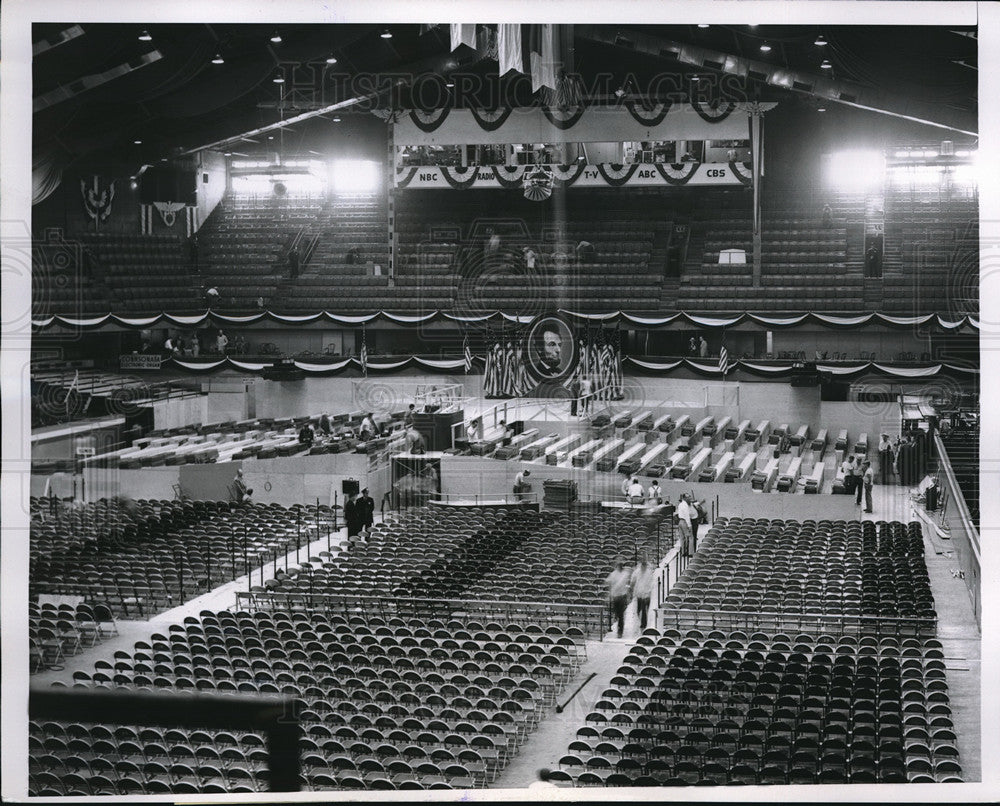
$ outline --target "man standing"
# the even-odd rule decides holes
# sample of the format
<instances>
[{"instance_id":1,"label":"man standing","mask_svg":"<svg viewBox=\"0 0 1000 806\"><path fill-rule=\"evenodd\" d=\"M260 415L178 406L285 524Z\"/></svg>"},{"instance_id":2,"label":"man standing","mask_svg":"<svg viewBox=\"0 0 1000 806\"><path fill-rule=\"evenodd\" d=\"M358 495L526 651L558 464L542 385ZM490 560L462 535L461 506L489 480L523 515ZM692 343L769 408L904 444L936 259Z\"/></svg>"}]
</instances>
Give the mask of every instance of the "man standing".
<instances>
[{"instance_id":1,"label":"man standing","mask_svg":"<svg viewBox=\"0 0 1000 806\"><path fill-rule=\"evenodd\" d=\"M403 423L405 428L409 428L413 426L415 418L415 404L409 404L407 412L404 416Z\"/></svg>"},{"instance_id":2,"label":"man standing","mask_svg":"<svg viewBox=\"0 0 1000 806\"><path fill-rule=\"evenodd\" d=\"M647 504L651 506L659 506L662 502L662 490L659 485L658 480L654 478L651 483L647 491L646 496Z\"/></svg>"},{"instance_id":3,"label":"man standing","mask_svg":"<svg viewBox=\"0 0 1000 806\"><path fill-rule=\"evenodd\" d=\"M649 605L655 581L655 573L656 569L649 565L644 556L639 564L633 571L631 577L632 594L636 601L640 630L646 629Z\"/></svg>"},{"instance_id":4,"label":"man standing","mask_svg":"<svg viewBox=\"0 0 1000 806\"><path fill-rule=\"evenodd\" d=\"M699 356L702 358L708 358L708 344L704 337L700 335L699 340Z\"/></svg>"},{"instance_id":5,"label":"man standing","mask_svg":"<svg viewBox=\"0 0 1000 806\"><path fill-rule=\"evenodd\" d=\"M694 549L693 537L691 524L692 516L692 507L690 503L690 494L686 493L682 493L676 511L681 537L681 552L683 557L690 557Z\"/></svg>"},{"instance_id":6,"label":"man standing","mask_svg":"<svg viewBox=\"0 0 1000 806\"><path fill-rule=\"evenodd\" d=\"M374 514L375 504L374 499L370 497L368 488L363 488L358 502L359 516L361 517L363 529L369 534L374 524Z\"/></svg>"},{"instance_id":7,"label":"man standing","mask_svg":"<svg viewBox=\"0 0 1000 806\"><path fill-rule=\"evenodd\" d=\"M624 630L624 616L628 601L628 591L630 579L630 574L624 569L622 561L618 561L606 580L608 587L609 606L613 617L617 622L617 637L622 639Z\"/></svg>"},{"instance_id":8,"label":"man standing","mask_svg":"<svg viewBox=\"0 0 1000 806\"><path fill-rule=\"evenodd\" d=\"M584 376L580 383L580 397L581 413L589 416L591 399L593 395L593 383L589 376Z\"/></svg>"},{"instance_id":9,"label":"man standing","mask_svg":"<svg viewBox=\"0 0 1000 806\"><path fill-rule=\"evenodd\" d=\"M575 376L571 382L569 387L569 391L571 396L570 401L570 413L573 417L577 416L578 410L579 399L581 392L581 384L579 376Z\"/></svg>"},{"instance_id":10,"label":"man standing","mask_svg":"<svg viewBox=\"0 0 1000 806\"><path fill-rule=\"evenodd\" d=\"M526 480L530 475L530 470L525 469L516 474L514 481L513 491L518 501L525 501L525 494L531 491L531 484Z\"/></svg>"},{"instance_id":11,"label":"man standing","mask_svg":"<svg viewBox=\"0 0 1000 806\"><path fill-rule=\"evenodd\" d=\"M628 501L634 505L642 504L644 499L644 491L642 485L638 480L638 478L633 478L628 489Z\"/></svg>"},{"instance_id":12,"label":"man standing","mask_svg":"<svg viewBox=\"0 0 1000 806\"><path fill-rule=\"evenodd\" d=\"M360 532L363 524L363 516L356 493L349 493L344 506L344 513L349 537L357 536Z\"/></svg>"},{"instance_id":13,"label":"man standing","mask_svg":"<svg viewBox=\"0 0 1000 806\"><path fill-rule=\"evenodd\" d=\"M854 464L853 475L856 498L856 505L860 506L862 502L863 480L864 466L869 466L869 462L865 462L863 467L860 458L855 466Z\"/></svg>"},{"instance_id":14,"label":"man standing","mask_svg":"<svg viewBox=\"0 0 1000 806\"><path fill-rule=\"evenodd\" d=\"M884 485L888 484L893 461L892 450L892 445L887 434L881 434L878 450L880 475L880 483Z\"/></svg>"},{"instance_id":15,"label":"man standing","mask_svg":"<svg viewBox=\"0 0 1000 806\"><path fill-rule=\"evenodd\" d=\"M841 466L841 471L843 475L844 494L851 495L854 491L854 457L852 456L845 456Z\"/></svg>"},{"instance_id":16,"label":"man standing","mask_svg":"<svg viewBox=\"0 0 1000 806\"><path fill-rule=\"evenodd\" d=\"M863 465L862 483L863 483L865 498L865 513L873 513L872 491L874 479L874 473L870 462L866 461Z\"/></svg>"},{"instance_id":17,"label":"man standing","mask_svg":"<svg viewBox=\"0 0 1000 806\"><path fill-rule=\"evenodd\" d=\"M220 355L226 355L226 351L229 341L225 333L220 329L218 333L216 342L217 350Z\"/></svg>"}]
</instances>

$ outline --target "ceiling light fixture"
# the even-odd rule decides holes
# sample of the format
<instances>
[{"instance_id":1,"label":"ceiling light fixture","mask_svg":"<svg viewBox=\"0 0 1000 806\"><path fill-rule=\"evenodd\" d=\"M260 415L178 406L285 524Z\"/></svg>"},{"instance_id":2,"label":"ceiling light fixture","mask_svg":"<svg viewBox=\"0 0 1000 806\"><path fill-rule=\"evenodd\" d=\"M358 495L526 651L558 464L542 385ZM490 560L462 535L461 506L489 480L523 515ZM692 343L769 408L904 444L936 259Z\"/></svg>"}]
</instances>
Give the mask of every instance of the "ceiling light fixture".
<instances>
[{"instance_id":1,"label":"ceiling light fixture","mask_svg":"<svg viewBox=\"0 0 1000 806\"><path fill-rule=\"evenodd\" d=\"M279 71L272 80L274 84L284 84L285 80L282 73Z\"/></svg>"},{"instance_id":2,"label":"ceiling light fixture","mask_svg":"<svg viewBox=\"0 0 1000 806\"><path fill-rule=\"evenodd\" d=\"M821 112L821 113L826 111L826 109L824 106L821 106L817 107L817 112Z\"/></svg>"},{"instance_id":3,"label":"ceiling light fixture","mask_svg":"<svg viewBox=\"0 0 1000 806\"><path fill-rule=\"evenodd\" d=\"M136 139L132 142L136 145L141 145L143 141L140 139Z\"/></svg>"},{"instance_id":4,"label":"ceiling light fixture","mask_svg":"<svg viewBox=\"0 0 1000 806\"><path fill-rule=\"evenodd\" d=\"M279 44L283 41L281 35L276 30L270 38L270 41L275 44Z\"/></svg>"},{"instance_id":5,"label":"ceiling light fixture","mask_svg":"<svg viewBox=\"0 0 1000 806\"><path fill-rule=\"evenodd\" d=\"M152 40L152 36L147 32L149 31L144 29L140 35L139 35L137 40L147 42Z\"/></svg>"},{"instance_id":6,"label":"ceiling light fixture","mask_svg":"<svg viewBox=\"0 0 1000 806\"><path fill-rule=\"evenodd\" d=\"M814 45L822 47L827 45L827 41L823 35L819 34L814 41Z\"/></svg>"},{"instance_id":7,"label":"ceiling light fixture","mask_svg":"<svg viewBox=\"0 0 1000 806\"><path fill-rule=\"evenodd\" d=\"M384 39L391 39L393 35L391 31L387 28L380 33L380 37Z\"/></svg>"},{"instance_id":8,"label":"ceiling light fixture","mask_svg":"<svg viewBox=\"0 0 1000 806\"><path fill-rule=\"evenodd\" d=\"M767 42L763 42L760 46L760 51L765 53L769 52L773 49Z\"/></svg>"},{"instance_id":9,"label":"ceiling light fixture","mask_svg":"<svg viewBox=\"0 0 1000 806\"><path fill-rule=\"evenodd\" d=\"M447 79L445 83L446 88L454 88L455 84L453 80L449 79Z\"/></svg>"},{"instance_id":10,"label":"ceiling light fixture","mask_svg":"<svg viewBox=\"0 0 1000 806\"><path fill-rule=\"evenodd\" d=\"M341 118L339 116L335 116L332 118L332 122L337 123L341 122Z\"/></svg>"},{"instance_id":11,"label":"ceiling light fixture","mask_svg":"<svg viewBox=\"0 0 1000 806\"><path fill-rule=\"evenodd\" d=\"M698 24L697 27L700 28L708 28L709 26L709 24Z\"/></svg>"},{"instance_id":12,"label":"ceiling light fixture","mask_svg":"<svg viewBox=\"0 0 1000 806\"><path fill-rule=\"evenodd\" d=\"M212 64L219 65L224 64L224 58L218 52L211 61Z\"/></svg>"},{"instance_id":13,"label":"ceiling light fixture","mask_svg":"<svg viewBox=\"0 0 1000 806\"><path fill-rule=\"evenodd\" d=\"M326 64L331 65L336 64L338 60L333 56L331 55L326 58Z\"/></svg>"},{"instance_id":14,"label":"ceiling light fixture","mask_svg":"<svg viewBox=\"0 0 1000 806\"><path fill-rule=\"evenodd\" d=\"M832 64L829 60L825 59L820 64L821 69L832 69Z\"/></svg>"}]
</instances>

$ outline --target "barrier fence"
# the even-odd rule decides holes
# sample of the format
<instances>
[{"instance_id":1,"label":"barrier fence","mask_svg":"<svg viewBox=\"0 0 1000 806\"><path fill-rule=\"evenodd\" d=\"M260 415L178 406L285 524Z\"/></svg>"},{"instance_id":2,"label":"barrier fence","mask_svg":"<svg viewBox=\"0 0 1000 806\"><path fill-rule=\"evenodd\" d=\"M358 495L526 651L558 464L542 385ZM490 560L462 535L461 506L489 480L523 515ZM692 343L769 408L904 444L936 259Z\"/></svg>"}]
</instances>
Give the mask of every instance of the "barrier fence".
<instances>
[{"instance_id":1,"label":"barrier fence","mask_svg":"<svg viewBox=\"0 0 1000 806\"><path fill-rule=\"evenodd\" d=\"M307 591L264 591L236 592L236 607L242 610L307 610L328 613L340 612L347 617L414 618L487 618L525 625L542 623L551 626L576 627L589 637L602 638L611 628L611 615L606 604L576 604L545 602L526 602L484 599L455 599L420 597L390 597L357 593L322 593Z\"/></svg>"}]
</instances>

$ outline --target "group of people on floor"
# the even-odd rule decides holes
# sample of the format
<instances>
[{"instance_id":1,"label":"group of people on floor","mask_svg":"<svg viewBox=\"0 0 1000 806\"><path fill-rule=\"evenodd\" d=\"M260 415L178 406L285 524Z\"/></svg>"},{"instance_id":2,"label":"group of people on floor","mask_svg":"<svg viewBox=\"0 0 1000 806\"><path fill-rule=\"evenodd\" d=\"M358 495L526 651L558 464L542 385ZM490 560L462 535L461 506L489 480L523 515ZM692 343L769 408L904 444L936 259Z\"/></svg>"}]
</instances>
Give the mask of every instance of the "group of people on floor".
<instances>
[{"instance_id":1,"label":"group of people on floor","mask_svg":"<svg viewBox=\"0 0 1000 806\"><path fill-rule=\"evenodd\" d=\"M616 622L617 636L623 638L625 614L630 602L635 599L640 632L646 628L650 603L656 581L656 568L643 556L634 568L627 568L622 560L618 560L605 581L608 589L608 602L613 621Z\"/></svg>"},{"instance_id":2,"label":"group of people on floor","mask_svg":"<svg viewBox=\"0 0 1000 806\"><path fill-rule=\"evenodd\" d=\"M374 500L369 494L368 488L363 488L360 493L349 493L344 506L344 514L349 538L359 536L363 531L368 535L373 525L375 504Z\"/></svg>"}]
</instances>

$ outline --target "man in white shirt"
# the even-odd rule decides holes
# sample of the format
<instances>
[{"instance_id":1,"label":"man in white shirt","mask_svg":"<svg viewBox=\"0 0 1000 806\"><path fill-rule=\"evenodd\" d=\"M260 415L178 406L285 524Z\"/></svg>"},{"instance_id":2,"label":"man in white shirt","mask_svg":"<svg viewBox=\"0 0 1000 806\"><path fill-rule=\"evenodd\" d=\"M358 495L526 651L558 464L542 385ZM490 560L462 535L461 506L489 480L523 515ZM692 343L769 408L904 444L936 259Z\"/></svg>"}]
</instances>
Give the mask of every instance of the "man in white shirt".
<instances>
[{"instance_id":1,"label":"man in white shirt","mask_svg":"<svg viewBox=\"0 0 1000 806\"><path fill-rule=\"evenodd\" d=\"M653 479L647 491L646 496L647 504L652 505L658 505L662 503L662 490L656 479Z\"/></svg>"},{"instance_id":2,"label":"man in white shirt","mask_svg":"<svg viewBox=\"0 0 1000 806\"><path fill-rule=\"evenodd\" d=\"M693 509L690 503L690 494L682 493L676 511L681 537L681 547L682 555L686 557L691 555L693 548L693 536L691 522Z\"/></svg>"},{"instance_id":3,"label":"man in white shirt","mask_svg":"<svg viewBox=\"0 0 1000 806\"><path fill-rule=\"evenodd\" d=\"M466 431L467 439L470 443L483 441L484 435L482 422L481 418L474 418L468 425Z\"/></svg>"},{"instance_id":4,"label":"man in white shirt","mask_svg":"<svg viewBox=\"0 0 1000 806\"><path fill-rule=\"evenodd\" d=\"M593 395L593 381L588 377L584 376L580 383L580 408L582 414L589 414L591 399Z\"/></svg>"},{"instance_id":5,"label":"man in white shirt","mask_svg":"<svg viewBox=\"0 0 1000 806\"><path fill-rule=\"evenodd\" d=\"M870 461L865 461L862 467L863 471L862 476L862 481L865 499L865 513L872 513L873 509L872 492L874 480L874 474Z\"/></svg>"},{"instance_id":6,"label":"man in white shirt","mask_svg":"<svg viewBox=\"0 0 1000 806\"><path fill-rule=\"evenodd\" d=\"M635 504L642 504L644 497L644 490L637 478L633 478L628 489L628 498L630 503Z\"/></svg>"},{"instance_id":7,"label":"man in white shirt","mask_svg":"<svg viewBox=\"0 0 1000 806\"><path fill-rule=\"evenodd\" d=\"M610 609L614 618L617 622L617 636L622 639L624 628L624 616L628 601L628 595L630 580L630 573L624 569L623 563L619 561L605 580L608 587L608 597Z\"/></svg>"},{"instance_id":8,"label":"man in white shirt","mask_svg":"<svg viewBox=\"0 0 1000 806\"><path fill-rule=\"evenodd\" d=\"M644 557L640 563L633 571L631 577L632 594L636 600L637 610L641 631L646 628L649 605L655 583L655 568L649 565Z\"/></svg>"},{"instance_id":9,"label":"man in white shirt","mask_svg":"<svg viewBox=\"0 0 1000 806\"><path fill-rule=\"evenodd\" d=\"M525 501L525 494L531 490L531 484L526 480L530 475L530 470L525 469L515 475L513 491L518 501Z\"/></svg>"}]
</instances>

